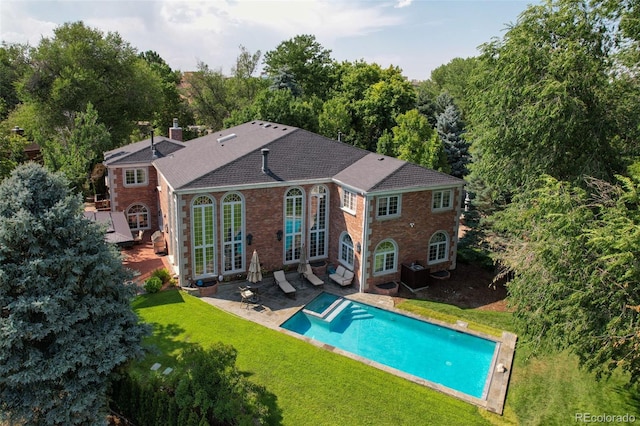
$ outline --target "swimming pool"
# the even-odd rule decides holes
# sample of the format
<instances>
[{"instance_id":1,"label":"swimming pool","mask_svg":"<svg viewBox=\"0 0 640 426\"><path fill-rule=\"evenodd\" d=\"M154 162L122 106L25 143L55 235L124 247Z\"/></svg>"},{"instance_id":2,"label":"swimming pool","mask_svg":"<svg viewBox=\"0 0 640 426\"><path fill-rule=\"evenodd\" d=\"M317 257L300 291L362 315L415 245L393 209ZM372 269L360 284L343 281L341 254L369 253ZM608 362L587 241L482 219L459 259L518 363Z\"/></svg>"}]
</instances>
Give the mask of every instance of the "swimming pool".
<instances>
[{"instance_id":1,"label":"swimming pool","mask_svg":"<svg viewBox=\"0 0 640 426\"><path fill-rule=\"evenodd\" d=\"M280 326L285 329L412 375L480 399L485 399L488 389L491 367L499 346L497 342L393 312L323 292Z\"/></svg>"}]
</instances>

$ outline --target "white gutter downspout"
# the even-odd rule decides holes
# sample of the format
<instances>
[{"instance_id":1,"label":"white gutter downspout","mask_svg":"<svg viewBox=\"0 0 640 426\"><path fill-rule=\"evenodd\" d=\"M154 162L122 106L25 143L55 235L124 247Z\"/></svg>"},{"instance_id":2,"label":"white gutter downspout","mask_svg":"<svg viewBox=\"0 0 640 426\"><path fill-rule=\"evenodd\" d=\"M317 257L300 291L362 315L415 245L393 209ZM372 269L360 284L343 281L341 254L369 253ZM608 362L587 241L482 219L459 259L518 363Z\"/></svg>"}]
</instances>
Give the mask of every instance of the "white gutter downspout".
<instances>
[{"instance_id":1,"label":"white gutter downspout","mask_svg":"<svg viewBox=\"0 0 640 426\"><path fill-rule=\"evenodd\" d=\"M369 212L370 196L365 194L364 213L364 221L362 229L361 242L361 250L360 257L361 261L360 268L360 293L364 292L364 286L367 273L366 268L367 270L367 255L369 227Z\"/></svg>"}]
</instances>

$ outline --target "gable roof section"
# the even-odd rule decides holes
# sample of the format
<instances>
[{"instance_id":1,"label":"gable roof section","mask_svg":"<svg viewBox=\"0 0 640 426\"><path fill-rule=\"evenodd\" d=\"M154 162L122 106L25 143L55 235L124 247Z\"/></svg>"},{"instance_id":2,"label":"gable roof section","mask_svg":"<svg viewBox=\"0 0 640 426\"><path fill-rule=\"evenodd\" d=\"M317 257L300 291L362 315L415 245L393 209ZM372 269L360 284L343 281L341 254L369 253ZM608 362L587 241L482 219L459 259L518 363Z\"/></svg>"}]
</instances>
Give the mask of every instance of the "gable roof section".
<instances>
[{"instance_id":1,"label":"gable roof section","mask_svg":"<svg viewBox=\"0 0 640 426\"><path fill-rule=\"evenodd\" d=\"M263 146L296 130L298 128L283 125L254 121L207 135L203 137L189 141L187 149L176 152L172 155L157 160L153 163L160 172L174 189L186 189L221 185L217 182L205 183L196 183L203 180L207 181L205 177L232 163L254 151L259 151Z\"/></svg>"},{"instance_id":2,"label":"gable roof section","mask_svg":"<svg viewBox=\"0 0 640 426\"><path fill-rule=\"evenodd\" d=\"M406 163L401 160L375 153L368 153L368 154L352 164L334 176L333 179L338 182L360 190L363 192L367 192L382 180L394 173Z\"/></svg>"},{"instance_id":3,"label":"gable roof section","mask_svg":"<svg viewBox=\"0 0 640 426\"><path fill-rule=\"evenodd\" d=\"M154 160L151 145L151 138L144 140L121 147L104 153L104 159L103 164L107 166L122 165L138 163L150 163ZM162 137L154 138L154 145L156 152L156 158L165 157L185 147L185 143L167 138Z\"/></svg>"},{"instance_id":4,"label":"gable roof section","mask_svg":"<svg viewBox=\"0 0 640 426\"><path fill-rule=\"evenodd\" d=\"M280 181L296 181L316 179L330 179L342 170L366 155L368 152L302 129L295 129L266 144L256 148L239 158L190 182L188 188L203 188L215 186L224 186L266 183L274 183ZM262 148L269 149L267 164L270 173L262 173Z\"/></svg>"},{"instance_id":5,"label":"gable roof section","mask_svg":"<svg viewBox=\"0 0 640 426\"><path fill-rule=\"evenodd\" d=\"M373 192L398 190L402 189L456 186L464 185L465 181L450 175L430 169L425 168L412 163L404 162L402 166L370 188L369 191Z\"/></svg>"}]
</instances>

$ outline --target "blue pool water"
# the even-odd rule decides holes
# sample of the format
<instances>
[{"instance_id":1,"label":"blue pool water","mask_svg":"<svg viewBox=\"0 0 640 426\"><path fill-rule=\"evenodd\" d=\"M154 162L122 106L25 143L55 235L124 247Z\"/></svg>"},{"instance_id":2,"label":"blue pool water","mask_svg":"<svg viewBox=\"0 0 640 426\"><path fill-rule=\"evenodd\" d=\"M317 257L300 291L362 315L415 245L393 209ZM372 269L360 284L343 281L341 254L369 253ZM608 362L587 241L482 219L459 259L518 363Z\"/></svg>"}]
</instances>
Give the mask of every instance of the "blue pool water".
<instances>
[{"instance_id":1,"label":"blue pool water","mask_svg":"<svg viewBox=\"0 0 640 426\"><path fill-rule=\"evenodd\" d=\"M487 378L497 346L496 342L368 305L351 301L326 293L322 294L282 324L283 328L333 346L423 379L434 382L477 398L485 398Z\"/></svg>"}]
</instances>

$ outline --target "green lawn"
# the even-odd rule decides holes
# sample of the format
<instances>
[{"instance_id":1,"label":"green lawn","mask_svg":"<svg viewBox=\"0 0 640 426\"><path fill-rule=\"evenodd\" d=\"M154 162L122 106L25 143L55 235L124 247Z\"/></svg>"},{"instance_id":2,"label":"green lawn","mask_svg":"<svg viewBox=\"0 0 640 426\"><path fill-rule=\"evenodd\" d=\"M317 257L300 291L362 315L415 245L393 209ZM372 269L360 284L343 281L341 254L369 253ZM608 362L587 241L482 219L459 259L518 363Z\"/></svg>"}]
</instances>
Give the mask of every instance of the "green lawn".
<instances>
[{"instance_id":1,"label":"green lawn","mask_svg":"<svg viewBox=\"0 0 640 426\"><path fill-rule=\"evenodd\" d=\"M527 349L517 351L504 416L497 416L471 405L288 336L219 310L193 297L174 290L139 297L134 302L133 307L143 320L154 325L154 335L147 341L156 350L137 366L144 374L154 362L160 362L163 367L172 365L174 356L190 344L208 345L219 340L238 349L237 365L252 381L264 385L275 397L274 401L285 425L394 425L557 424L574 423L575 412L622 414L629 412L640 418L636 393L627 389L623 375L616 375L610 380L597 383L591 375L578 369L575 359L565 353L541 358L530 358L525 355ZM501 329L512 330L510 314L460 309L448 305L419 301L409 301L398 307L445 321L466 320L471 328L494 334Z\"/></svg>"}]
</instances>

